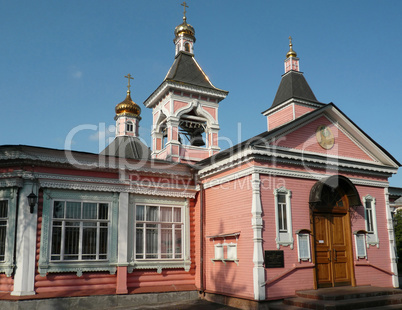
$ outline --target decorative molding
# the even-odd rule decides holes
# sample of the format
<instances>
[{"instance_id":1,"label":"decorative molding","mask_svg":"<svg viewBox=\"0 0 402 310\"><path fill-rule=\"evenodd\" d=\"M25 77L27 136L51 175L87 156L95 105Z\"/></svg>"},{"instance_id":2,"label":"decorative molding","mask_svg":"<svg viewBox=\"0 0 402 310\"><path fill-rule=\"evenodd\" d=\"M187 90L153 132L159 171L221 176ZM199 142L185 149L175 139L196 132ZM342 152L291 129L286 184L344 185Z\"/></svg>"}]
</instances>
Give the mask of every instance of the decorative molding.
<instances>
[{"instance_id":1,"label":"decorative molding","mask_svg":"<svg viewBox=\"0 0 402 310\"><path fill-rule=\"evenodd\" d=\"M5 251L4 255L5 255L3 262L0 262L0 273L5 273L7 277L10 277L14 271L15 263L14 258L16 230L16 220L17 200L18 190L16 186L12 188L6 188L0 189L0 200L8 200L8 215L6 235Z\"/></svg>"},{"instance_id":2,"label":"decorative molding","mask_svg":"<svg viewBox=\"0 0 402 310\"><path fill-rule=\"evenodd\" d=\"M136 269L156 269L158 273L161 273L163 269L182 268L187 272L189 271L191 266L191 262L190 260L178 261L166 261L160 260L162 261L139 261L131 262L128 267L128 271L126 272L131 273Z\"/></svg>"},{"instance_id":3,"label":"decorative molding","mask_svg":"<svg viewBox=\"0 0 402 310\"><path fill-rule=\"evenodd\" d=\"M294 245L294 241L292 231L293 230L292 225L292 213L291 202L292 192L284 187L282 186L279 188L277 188L273 191L275 203L275 213L276 235L276 239L275 239L277 246L278 251L281 245L284 246L289 246L293 250ZM279 228L278 200L278 194L284 194L286 199L286 222L287 232L281 232Z\"/></svg>"},{"instance_id":4,"label":"decorative molding","mask_svg":"<svg viewBox=\"0 0 402 310\"><path fill-rule=\"evenodd\" d=\"M44 189L44 197L42 217L42 227L40 245L40 252L38 266L38 271L41 276L46 276L47 273L60 272L76 272L79 277L83 272L90 271L108 271L113 274L116 272L117 255L118 233L118 193L105 193L97 192L96 194L87 192L68 191L64 190ZM50 248L51 240L50 236L52 229L52 221L51 217L53 212L53 202L55 199L76 200L83 201L87 200L101 202L108 202L110 207L110 216L108 230L108 261L99 261L93 260L69 262L64 261L60 262L50 261Z\"/></svg>"},{"instance_id":5,"label":"decorative molding","mask_svg":"<svg viewBox=\"0 0 402 310\"><path fill-rule=\"evenodd\" d=\"M248 176L254 173L256 173L274 176L280 176L298 178L302 179L306 179L319 180L334 174L323 174L313 173L302 171L289 170L283 169L265 167L257 166L252 166L240 171L231 174L223 177L214 179L210 181L205 182L204 187L205 189L216 186ZM349 178L355 185L359 185L379 187L389 187L389 182L374 181L370 180L353 178Z\"/></svg>"}]
</instances>

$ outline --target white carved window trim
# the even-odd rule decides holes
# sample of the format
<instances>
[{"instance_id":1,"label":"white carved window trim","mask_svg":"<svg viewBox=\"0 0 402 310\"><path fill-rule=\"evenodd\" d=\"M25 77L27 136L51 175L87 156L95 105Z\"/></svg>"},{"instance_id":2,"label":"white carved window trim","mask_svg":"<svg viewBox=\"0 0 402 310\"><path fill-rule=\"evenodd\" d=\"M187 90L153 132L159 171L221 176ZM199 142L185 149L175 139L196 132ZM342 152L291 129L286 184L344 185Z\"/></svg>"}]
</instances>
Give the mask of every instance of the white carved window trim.
<instances>
[{"instance_id":1,"label":"white carved window trim","mask_svg":"<svg viewBox=\"0 0 402 310\"><path fill-rule=\"evenodd\" d=\"M377 226L376 207L376 199L370 195L367 195L363 197L362 201L364 208L365 222L367 234L366 237L367 248L371 245L376 246L379 248L379 243ZM369 211L366 205L370 205ZM369 225L370 223L370 219L371 221L371 225Z\"/></svg>"},{"instance_id":2,"label":"white carved window trim","mask_svg":"<svg viewBox=\"0 0 402 310\"><path fill-rule=\"evenodd\" d=\"M81 276L83 272L100 271L108 271L112 274L116 273L117 253L117 242L118 198L118 193L111 193L91 192L63 190L44 189L43 197L42 225L42 229L40 245L40 252L38 266L38 270L41 276L46 276L47 273L68 272L76 272L77 276ZM52 234L52 225L54 201L62 201L65 200L86 202L88 201L100 203L108 203L109 207L108 245L107 254L107 259L97 260L65 261L59 261L51 260Z\"/></svg>"},{"instance_id":3,"label":"white carved window trim","mask_svg":"<svg viewBox=\"0 0 402 310\"><path fill-rule=\"evenodd\" d=\"M290 246L291 249L293 249L294 242L292 234L292 224L291 203L291 199L292 195L291 191L282 186L282 187L275 189L273 193L274 194L275 210L276 235L277 249L280 249L280 246ZM280 228L279 220L280 222L279 213L279 205L278 196L284 194L286 203L286 231Z\"/></svg>"},{"instance_id":4,"label":"white carved window trim","mask_svg":"<svg viewBox=\"0 0 402 310\"><path fill-rule=\"evenodd\" d=\"M14 269L14 249L15 243L16 217L17 201L17 197L18 189L15 187L11 188L5 188L0 190L0 201L7 201L7 217L2 218L1 221L6 221L4 252L4 258L0 262L0 273L5 273L7 277L11 276Z\"/></svg>"},{"instance_id":5,"label":"white carved window trim","mask_svg":"<svg viewBox=\"0 0 402 310\"><path fill-rule=\"evenodd\" d=\"M311 241L310 234L311 236L311 231L307 229L301 229L303 230L298 230L296 233L297 237L298 257L299 262L303 261L307 261L311 262ZM307 243L305 248L303 250L307 252L307 255L302 255L303 253L301 243L301 238L306 238Z\"/></svg>"},{"instance_id":6,"label":"white carved window trim","mask_svg":"<svg viewBox=\"0 0 402 310\"><path fill-rule=\"evenodd\" d=\"M185 271L189 271L191 266L190 249L190 226L189 203L187 199L160 197L156 197L141 195L132 195L130 197L129 222L133 224L129 226L129 234L128 245L130 254L129 258L128 273L132 273L134 269L156 269L158 273L161 273L163 269L174 268L184 268ZM178 259L169 259L165 258L155 259L136 259L136 205L146 205L161 206L180 207L182 211L182 258Z\"/></svg>"},{"instance_id":7,"label":"white carved window trim","mask_svg":"<svg viewBox=\"0 0 402 310\"><path fill-rule=\"evenodd\" d=\"M362 259L367 259L366 240L367 231L361 230L359 231L357 231L353 232L355 244L356 252L356 258L357 260Z\"/></svg>"}]
</instances>

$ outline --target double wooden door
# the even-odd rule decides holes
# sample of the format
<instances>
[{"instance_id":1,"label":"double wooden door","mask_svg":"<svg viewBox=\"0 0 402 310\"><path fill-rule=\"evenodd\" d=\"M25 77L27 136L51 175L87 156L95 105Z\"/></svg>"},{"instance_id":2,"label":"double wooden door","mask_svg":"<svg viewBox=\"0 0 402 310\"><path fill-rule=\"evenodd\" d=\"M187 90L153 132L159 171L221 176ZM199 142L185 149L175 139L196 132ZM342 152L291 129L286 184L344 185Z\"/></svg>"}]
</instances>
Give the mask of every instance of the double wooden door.
<instances>
[{"instance_id":1,"label":"double wooden door","mask_svg":"<svg viewBox=\"0 0 402 310\"><path fill-rule=\"evenodd\" d=\"M352 281L353 271L351 256L351 240L349 220L348 214L324 213L314 213L314 235L315 257L317 284L318 288L327 287L351 285Z\"/></svg>"}]
</instances>

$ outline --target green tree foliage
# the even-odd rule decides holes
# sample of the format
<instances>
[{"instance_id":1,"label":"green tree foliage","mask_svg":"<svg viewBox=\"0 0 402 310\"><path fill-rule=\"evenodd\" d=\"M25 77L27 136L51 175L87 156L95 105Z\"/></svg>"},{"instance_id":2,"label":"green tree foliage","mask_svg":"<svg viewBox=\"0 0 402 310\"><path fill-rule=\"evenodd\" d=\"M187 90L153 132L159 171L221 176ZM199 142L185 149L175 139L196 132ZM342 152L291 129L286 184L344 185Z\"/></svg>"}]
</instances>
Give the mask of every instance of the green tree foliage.
<instances>
[{"instance_id":1,"label":"green tree foliage","mask_svg":"<svg viewBox=\"0 0 402 310\"><path fill-rule=\"evenodd\" d=\"M400 210L395 213L394 218L395 227L394 228L395 237L396 245L398 260L398 271L402 273L402 210Z\"/></svg>"}]
</instances>

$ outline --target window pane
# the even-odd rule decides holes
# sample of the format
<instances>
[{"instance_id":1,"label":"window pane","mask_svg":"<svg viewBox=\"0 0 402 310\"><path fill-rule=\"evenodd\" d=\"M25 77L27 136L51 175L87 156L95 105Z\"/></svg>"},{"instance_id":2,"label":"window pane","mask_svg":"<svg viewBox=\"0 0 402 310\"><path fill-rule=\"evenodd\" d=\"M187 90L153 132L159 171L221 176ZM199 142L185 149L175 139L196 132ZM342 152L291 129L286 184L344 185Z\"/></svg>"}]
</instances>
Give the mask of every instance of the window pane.
<instances>
[{"instance_id":1,"label":"window pane","mask_svg":"<svg viewBox=\"0 0 402 310\"><path fill-rule=\"evenodd\" d=\"M0 261L4 261L5 257L5 247L6 239L7 225L4 225L4 224L3 220L0 224Z\"/></svg>"},{"instance_id":2,"label":"window pane","mask_svg":"<svg viewBox=\"0 0 402 310\"><path fill-rule=\"evenodd\" d=\"M161 216L161 221L164 222L172 222L172 208L170 207L162 207L160 208Z\"/></svg>"},{"instance_id":3,"label":"window pane","mask_svg":"<svg viewBox=\"0 0 402 310\"><path fill-rule=\"evenodd\" d=\"M99 206L99 217L97 218L102 219L103 219L107 220L108 218L108 204L106 203L100 203Z\"/></svg>"},{"instance_id":4,"label":"window pane","mask_svg":"<svg viewBox=\"0 0 402 310\"><path fill-rule=\"evenodd\" d=\"M143 258L144 249L143 245L144 237L143 229L138 229L137 227L136 232L136 258Z\"/></svg>"},{"instance_id":5,"label":"window pane","mask_svg":"<svg viewBox=\"0 0 402 310\"><path fill-rule=\"evenodd\" d=\"M364 235L362 234L357 234L356 237L356 241L357 253L358 257L365 257L365 248Z\"/></svg>"},{"instance_id":6,"label":"window pane","mask_svg":"<svg viewBox=\"0 0 402 310\"><path fill-rule=\"evenodd\" d=\"M60 201L54 201L53 216L53 218L64 218L64 202Z\"/></svg>"},{"instance_id":7,"label":"window pane","mask_svg":"<svg viewBox=\"0 0 402 310\"><path fill-rule=\"evenodd\" d=\"M309 250L309 235L307 234L299 234L299 249L300 259L310 259Z\"/></svg>"},{"instance_id":8,"label":"window pane","mask_svg":"<svg viewBox=\"0 0 402 310\"><path fill-rule=\"evenodd\" d=\"M286 231L287 231L287 215L286 204L284 204L282 205L283 221L283 230Z\"/></svg>"},{"instance_id":9,"label":"window pane","mask_svg":"<svg viewBox=\"0 0 402 310\"><path fill-rule=\"evenodd\" d=\"M67 202L66 211L66 218L80 219L81 217L81 203L79 202Z\"/></svg>"},{"instance_id":10,"label":"window pane","mask_svg":"<svg viewBox=\"0 0 402 310\"><path fill-rule=\"evenodd\" d=\"M97 204L95 203L85 203L84 201L83 206L83 219L97 219Z\"/></svg>"},{"instance_id":11,"label":"window pane","mask_svg":"<svg viewBox=\"0 0 402 310\"><path fill-rule=\"evenodd\" d=\"M53 227L52 235L52 239L51 254L56 254L60 255L61 253L61 244L62 228L60 227ZM60 257L57 258L60 259Z\"/></svg>"},{"instance_id":12,"label":"window pane","mask_svg":"<svg viewBox=\"0 0 402 310\"><path fill-rule=\"evenodd\" d=\"M158 258L158 233L157 229L153 229L147 228L146 231L146 258Z\"/></svg>"},{"instance_id":13,"label":"window pane","mask_svg":"<svg viewBox=\"0 0 402 310\"><path fill-rule=\"evenodd\" d=\"M182 258L182 233L181 229L176 229L175 232L175 258Z\"/></svg>"},{"instance_id":14,"label":"window pane","mask_svg":"<svg viewBox=\"0 0 402 310\"><path fill-rule=\"evenodd\" d=\"M147 206L146 211L146 220L149 221L159 221L158 212L158 207L152 206Z\"/></svg>"},{"instance_id":15,"label":"window pane","mask_svg":"<svg viewBox=\"0 0 402 310\"><path fill-rule=\"evenodd\" d=\"M65 233L64 246L64 259L67 260L76 260L78 259L79 249L79 223L73 223L69 222L71 223L66 223ZM70 225L67 224L72 224Z\"/></svg>"},{"instance_id":16,"label":"window pane","mask_svg":"<svg viewBox=\"0 0 402 310\"><path fill-rule=\"evenodd\" d=\"M95 226L95 228L90 228L84 227L83 231L82 244L82 254L96 254L96 235L97 231Z\"/></svg>"},{"instance_id":17,"label":"window pane","mask_svg":"<svg viewBox=\"0 0 402 310\"><path fill-rule=\"evenodd\" d=\"M139 221L143 221L145 220L144 215L144 206L137 205L136 208L136 220Z\"/></svg>"},{"instance_id":18,"label":"window pane","mask_svg":"<svg viewBox=\"0 0 402 310\"><path fill-rule=\"evenodd\" d=\"M278 199L278 203L286 203L286 199L285 195L282 194L278 194L277 199Z\"/></svg>"},{"instance_id":19,"label":"window pane","mask_svg":"<svg viewBox=\"0 0 402 310\"><path fill-rule=\"evenodd\" d=\"M161 230L161 250L162 258L172 258L173 249L172 248L173 244L172 243L172 230L171 228L169 229L165 228Z\"/></svg>"},{"instance_id":20,"label":"window pane","mask_svg":"<svg viewBox=\"0 0 402 310\"><path fill-rule=\"evenodd\" d=\"M3 200L1 201L0 202L0 218L7 218L8 216L8 202L7 200Z\"/></svg>"},{"instance_id":21,"label":"window pane","mask_svg":"<svg viewBox=\"0 0 402 310\"><path fill-rule=\"evenodd\" d=\"M174 220L172 221L177 222L181 222L181 208L174 208Z\"/></svg>"},{"instance_id":22,"label":"window pane","mask_svg":"<svg viewBox=\"0 0 402 310\"><path fill-rule=\"evenodd\" d=\"M101 257L101 256L105 256L103 259L106 259L107 252L108 246L107 248L108 242L108 228L106 227L102 227L101 229L100 227L99 244L99 251L100 257L98 258L102 259Z\"/></svg>"}]
</instances>

